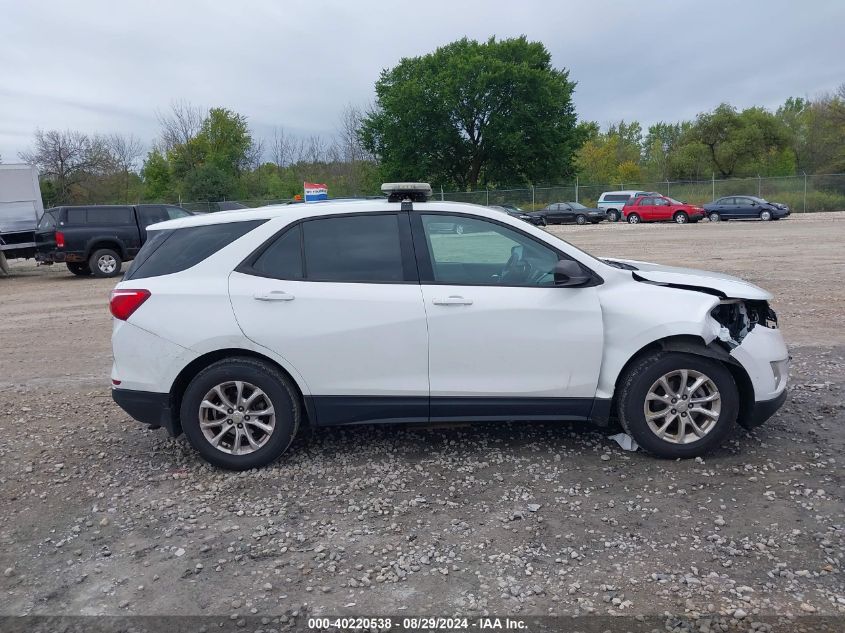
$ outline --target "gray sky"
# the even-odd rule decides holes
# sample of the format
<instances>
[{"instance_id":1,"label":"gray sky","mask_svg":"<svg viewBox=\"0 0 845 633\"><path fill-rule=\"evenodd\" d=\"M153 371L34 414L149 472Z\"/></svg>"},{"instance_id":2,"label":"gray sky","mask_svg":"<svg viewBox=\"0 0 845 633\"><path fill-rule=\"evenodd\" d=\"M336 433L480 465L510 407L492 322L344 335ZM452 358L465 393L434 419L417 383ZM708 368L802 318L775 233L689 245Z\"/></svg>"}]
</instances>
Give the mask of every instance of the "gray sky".
<instances>
[{"instance_id":1,"label":"gray sky","mask_svg":"<svg viewBox=\"0 0 845 633\"><path fill-rule=\"evenodd\" d=\"M845 82L845 3L840 0L698 1L685 0L554 2L515 0L405 2L401 1L235 0L208 2L189 0L75 0L68 2L0 0L0 154L5 162L16 162L18 152L29 147L34 129L78 129L85 132L132 132L149 145L157 134L156 110L167 110L172 100L187 100L198 106L226 106L246 116L258 136L269 136L274 125L298 134L332 134L345 103L366 104L372 100L374 83L381 69L395 65L402 57L422 54L463 36L479 39L522 35L544 42L556 67L567 67L577 84L575 100L578 116L604 124L624 118L648 123L689 118L724 101L743 107L757 104L774 108L788 96L812 96Z\"/></svg>"}]
</instances>

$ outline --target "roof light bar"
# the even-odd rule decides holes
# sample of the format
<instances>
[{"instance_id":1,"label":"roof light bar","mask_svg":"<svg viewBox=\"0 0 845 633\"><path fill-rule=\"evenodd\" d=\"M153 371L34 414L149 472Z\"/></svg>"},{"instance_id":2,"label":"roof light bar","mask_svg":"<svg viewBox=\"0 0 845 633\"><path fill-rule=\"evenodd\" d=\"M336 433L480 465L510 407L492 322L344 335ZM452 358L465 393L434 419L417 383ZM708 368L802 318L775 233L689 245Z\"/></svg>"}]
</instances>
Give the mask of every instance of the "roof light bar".
<instances>
[{"instance_id":1,"label":"roof light bar","mask_svg":"<svg viewBox=\"0 0 845 633\"><path fill-rule=\"evenodd\" d=\"M409 182L401 182L397 183L383 183L380 190L387 195L389 202L397 202L406 201L424 202L430 198L432 194L432 190L429 183Z\"/></svg>"}]
</instances>

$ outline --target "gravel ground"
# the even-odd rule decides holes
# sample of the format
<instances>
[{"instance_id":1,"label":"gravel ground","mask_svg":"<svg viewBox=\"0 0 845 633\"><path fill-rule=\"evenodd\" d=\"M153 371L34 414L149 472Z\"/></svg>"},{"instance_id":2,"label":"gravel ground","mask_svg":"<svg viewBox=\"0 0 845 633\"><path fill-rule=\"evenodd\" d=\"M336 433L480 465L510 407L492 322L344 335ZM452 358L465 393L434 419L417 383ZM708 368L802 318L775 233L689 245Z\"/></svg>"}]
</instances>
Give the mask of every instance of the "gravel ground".
<instances>
[{"instance_id":1,"label":"gravel ground","mask_svg":"<svg viewBox=\"0 0 845 633\"><path fill-rule=\"evenodd\" d=\"M774 616L845 615L843 476L845 339L840 322L845 311L845 214L817 214L781 222L672 225L554 227L549 230L592 252L731 272L771 289L793 357L790 400L768 424L752 433L739 432L717 452L695 461L664 461L621 450L602 429L567 424L508 424L418 428L364 427L325 430L299 438L283 460L264 470L235 474L205 466L182 437L175 440L132 421L111 401L108 388L110 319L105 304L114 281L74 278L64 268L36 269L31 262L14 262L11 277L0 279L0 484L0 615L191 614L220 616L243 625L249 615L280 626L297 614L623 615L685 618L697 632L719 624L769 631L761 622Z\"/></svg>"}]
</instances>

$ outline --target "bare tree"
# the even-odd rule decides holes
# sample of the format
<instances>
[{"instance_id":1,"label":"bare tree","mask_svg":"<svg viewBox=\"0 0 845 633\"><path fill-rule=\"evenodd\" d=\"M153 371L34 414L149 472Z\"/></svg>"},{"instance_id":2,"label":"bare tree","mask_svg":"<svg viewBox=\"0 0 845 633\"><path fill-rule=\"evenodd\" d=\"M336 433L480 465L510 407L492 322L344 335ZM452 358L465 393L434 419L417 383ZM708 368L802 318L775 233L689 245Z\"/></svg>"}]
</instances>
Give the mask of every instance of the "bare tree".
<instances>
[{"instance_id":1,"label":"bare tree","mask_svg":"<svg viewBox=\"0 0 845 633\"><path fill-rule=\"evenodd\" d=\"M305 152L304 141L300 138L294 137L285 132L284 128L274 128L274 132L270 147L271 158L281 172L281 169L297 163L303 160Z\"/></svg>"},{"instance_id":2,"label":"bare tree","mask_svg":"<svg viewBox=\"0 0 845 633\"><path fill-rule=\"evenodd\" d=\"M185 145L200 132L203 122L207 115L207 111L201 107L195 106L185 101L172 101L169 113L156 112L156 116L161 127L161 135L160 140L162 149L168 151L179 145Z\"/></svg>"},{"instance_id":3,"label":"bare tree","mask_svg":"<svg viewBox=\"0 0 845 633\"><path fill-rule=\"evenodd\" d=\"M42 177L47 177L55 183L59 201L67 201L70 196L70 189L88 176L101 174L108 169L109 156L102 138L98 136L92 137L77 131L42 130L38 129L35 133L35 142L33 150L22 152L18 155L23 161L37 166Z\"/></svg>"},{"instance_id":4,"label":"bare tree","mask_svg":"<svg viewBox=\"0 0 845 633\"><path fill-rule=\"evenodd\" d=\"M321 135L311 135L306 140L302 158L307 162L313 164L325 161L327 153L327 144Z\"/></svg>"},{"instance_id":5,"label":"bare tree","mask_svg":"<svg viewBox=\"0 0 845 633\"><path fill-rule=\"evenodd\" d=\"M353 162L373 159L372 155L365 149L360 139L360 132L364 117L364 110L350 103L345 106L340 115L337 136L337 142L341 151L341 159L345 162Z\"/></svg>"},{"instance_id":6,"label":"bare tree","mask_svg":"<svg viewBox=\"0 0 845 633\"><path fill-rule=\"evenodd\" d=\"M124 202L128 202L129 178L129 173L137 170L138 164L138 160L143 156L144 148L140 140L132 134L124 135L115 133L105 137L105 143L109 156L111 162L115 170L120 171L123 176L123 184Z\"/></svg>"}]
</instances>

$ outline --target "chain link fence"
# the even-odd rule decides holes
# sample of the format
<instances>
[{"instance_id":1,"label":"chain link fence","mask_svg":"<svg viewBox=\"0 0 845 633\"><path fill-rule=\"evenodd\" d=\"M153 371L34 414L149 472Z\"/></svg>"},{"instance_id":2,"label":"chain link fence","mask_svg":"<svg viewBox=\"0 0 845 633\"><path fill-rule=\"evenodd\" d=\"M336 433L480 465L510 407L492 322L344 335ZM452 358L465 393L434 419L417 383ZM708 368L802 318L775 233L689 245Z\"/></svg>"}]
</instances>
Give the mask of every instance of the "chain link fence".
<instances>
[{"instance_id":1,"label":"chain link fence","mask_svg":"<svg viewBox=\"0 0 845 633\"><path fill-rule=\"evenodd\" d=\"M551 203L575 201L593 207L604 191L625 190L653 191L688 203L703 204L724 196L735 195L751 195L786 204L795 212L845 211L845 174L826 175L808 175L764 178L760 177L690 181L626 182L599 184L580 184L510 188L482 189L471 191L434 191L434 198L444 200L489 206L507 204L530 210L539 209ZM253 207L290 203L293 199L257 199L217 202L174 202L187 210L198 212L213 212L235 208Z\"/></svg>"},{"instance_id":2,"label":"chain link fence","mask_svg":"<svg viewBox=\"0 0 845 633\"><path fill-rule=\"evenodd\" d=\"M641 182L634 183L624 182L595 185L574 183L570 185L546 186L532 186L527 188L489 189L470 191L435 191L435 198L452 201L486 205L496 205L507 204L530 210L541 208L551 203L576 201L588 206L594 206L604 191L625 190L653 191L687 203L703 204L727 195L752 195L787 204L796 212L808 212L845 210L845 174L809 175L764 178L760 177L727 179L721 180Z\"/></svg>"}]
</instances>

